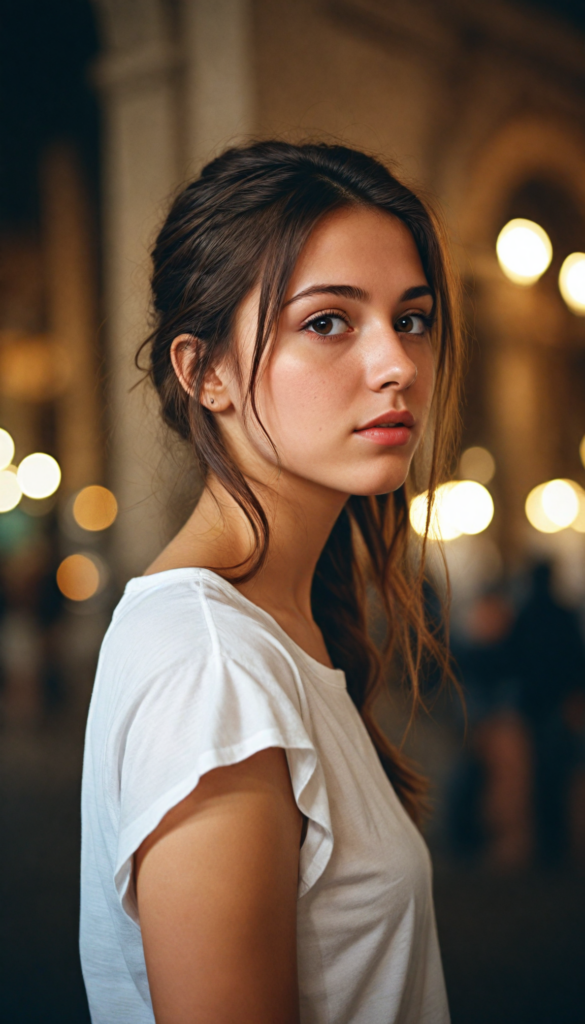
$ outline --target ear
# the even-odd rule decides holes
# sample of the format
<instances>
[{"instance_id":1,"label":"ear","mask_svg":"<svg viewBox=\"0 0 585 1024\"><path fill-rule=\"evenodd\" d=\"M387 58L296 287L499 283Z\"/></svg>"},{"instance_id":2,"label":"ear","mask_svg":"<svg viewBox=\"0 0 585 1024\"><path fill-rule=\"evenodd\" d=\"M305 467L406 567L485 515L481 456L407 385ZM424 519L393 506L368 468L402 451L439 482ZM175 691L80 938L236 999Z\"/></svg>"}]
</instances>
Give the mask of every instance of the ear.
<instances>
[{"instance_id":1,"label":"ear","mask_svg":"<svg viewBox=\"0 0 585 1024\"><path fill-rule=\"evenodd\" d=\"M188 334L183 334L178 336L173 340L170 352L173 368L182 387L193 398L193 390L191 382L193 378L193 365L197 357L199 343L197 338ZM220 373L214 368L208 372L201 394L200 401L202 405L214 412L225 411L232 403L227 389Z\"/></svg>"}]
</instances>

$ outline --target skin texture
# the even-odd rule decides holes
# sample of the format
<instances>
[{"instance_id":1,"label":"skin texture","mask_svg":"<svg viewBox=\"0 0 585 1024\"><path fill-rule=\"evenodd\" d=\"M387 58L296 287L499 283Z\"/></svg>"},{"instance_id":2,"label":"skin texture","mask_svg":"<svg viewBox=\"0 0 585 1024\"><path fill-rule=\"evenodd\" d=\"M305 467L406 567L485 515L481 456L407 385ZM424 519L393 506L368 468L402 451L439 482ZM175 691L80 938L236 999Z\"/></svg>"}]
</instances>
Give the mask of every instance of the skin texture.
<instances>
[{"instance_id":1,"label":"skin texture","mask_svg":"<svg viewBox=\"0 0 585 1024\"><path fill-rule=\"evenodd\" d=\"M203 777L194 791L168 814L159 828L144 842L136 857L139 909L149 981L156 1019L159 1024L263 1024L294 1024L298 1019L296 972L296 899L301 818L293 798L285 753L279 749L267 749L234 766L214 770Z\"/></svg>"},{"instance_id":2,"label":"skin texture","mask_svg":"<svg viewBox=\"0 0 585 1024\"><path fill-rule=\"evenodd\" d=\"M400 221L380 211L353 207L326 215L313 231L293 272L277 333L263 363L256 397L260 417L278 452L279 462L246 404L240 381L247 379L255 334L259 289L253 290L243 302L236 321L234 347L242 373L238 375L231 359L213 368L201 399L214 415L228 446L264 504L272 530L269 555L263 571L239 588L248 598L270 613L297 644L326 666L330 657L311 613L310 594L314 569L333 525L350 494L385 494L402 485L427 423L434 384L434 355L425 319L432 314L433 301L412 236ZM172 811L142 846L136 857L138 903L156 1019L162 1024L238 1022L242 1024L287 1024L298 1021L295 945L296 890L302 821L293 796L284 752L272 749L239 764L209 772L186 800ZM250 554L251 533L241 512L212 476L191 518L148 570L148 574L186 566L230 567ZM415 420L403 446L378 445L356 430L389 411L410 412ZM173 364L181 382L188 389L190 361L197 356L197 339L182 335L173 342Z\"/></svg>"}]
</instances>

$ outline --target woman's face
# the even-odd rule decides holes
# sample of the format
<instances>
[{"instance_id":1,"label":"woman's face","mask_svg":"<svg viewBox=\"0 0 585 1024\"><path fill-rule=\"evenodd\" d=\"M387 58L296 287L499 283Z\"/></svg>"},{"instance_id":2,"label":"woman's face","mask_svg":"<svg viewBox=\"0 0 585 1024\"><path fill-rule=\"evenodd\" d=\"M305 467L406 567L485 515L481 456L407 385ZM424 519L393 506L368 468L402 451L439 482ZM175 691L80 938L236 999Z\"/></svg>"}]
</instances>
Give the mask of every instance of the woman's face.
<instances>
[{"instance_id":1,"label":"woman's face","mask_svg":"<svg viewBox=\"0 0 585 1024\"><path fill-rule=\"evenodd\" d=\"M243 469L258 478L261 464L343 494L369 495L389 493L404 483L415 450L425 430L434 386L434 360L430 337L433 298L413 238L401 221L376 209L350 207L328 214L314 229L303 250L291 278L275 341L262 366L256 393L258 414L278 453L278 461L253 415L246 407L241 386L234 374L220 373L225 385L217 400L220 428ZM254 345L259 295L257 289L244 300L237 319L235 339L243 380L247 380Z\"/></svg>"}]
</instances>

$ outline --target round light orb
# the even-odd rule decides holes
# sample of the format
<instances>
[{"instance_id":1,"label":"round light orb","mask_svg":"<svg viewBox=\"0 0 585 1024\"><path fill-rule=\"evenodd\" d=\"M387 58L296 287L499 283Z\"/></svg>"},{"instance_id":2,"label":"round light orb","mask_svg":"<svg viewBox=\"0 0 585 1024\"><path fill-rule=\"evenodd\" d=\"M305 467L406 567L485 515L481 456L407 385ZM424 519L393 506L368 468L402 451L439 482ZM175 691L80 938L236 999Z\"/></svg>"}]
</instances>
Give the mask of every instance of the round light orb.
<instances>
[{"instance_id":1,"label":"round light orb","mask_svg":"<svg viewBox=\"0 0 585 1024\"><path fill-rule=\"evenodd\" d=\"M435 541L447 541L455 539L463 532L456 524L450 502L450 494L457 484L454 480L439 486L436 490L429 524L428 539ZM417 534L424 537L428 510L428 490L414 497L410 506L410 523Z\"/></svg>"},{"instance_id":2,"label":"round light orb","mask_svg":"<svg viewBox=\"0 0 585 1024\"><path fill-rule=\"evenodd\" d=\"M464 480L456 483L449 493L448 499L450 515L455 527L463 534L474 535L483 532L491 523L494 513L494 505L492 497L488 490L480 483L475 480Z\"/></svg>"},{"instance_id":3,"label":"round light orb","mask_svg":"<svg viewBox=\"0 0 585 1024\"><path fill-rule=\"evenodd\" d=\"M549 520L562 529L571 525L579 511L579 499L575 487L571 481L559 479L547 482L542 492L541 501L543 509Z\"/></svg>"},{"instance_id":4,"label":"round light orb","mask_svg":"<svg viewBox=\"0 0 585 1024\"><path fill-rule=\"evenodd\" d=\"M532 489L526 500L525 507L526 516L533 527L542 533L554 533L572 525L579 515L581 503L579 485L570 480L557 479L543 483Z\"/></svg>"},{"instance_id":5,"label":"round light orb","mask_svg":"<svg viewBox=\"0 0 585 1024\"><path fill-rule=\"evenodd\" d=\"M8 512L17 506L21 499L22 495L22 491L15 472L12 466L0 471L0 513Z\"/></svg>"},{"instance_id":6,"label":"round light orb","mask_svg":"<svg viewBox=\"0 0 585 1024\"><path fill-rule=\"evenodd\" d=\"M463 479L476 481L482 484L488 484L494 476L496 467L494 458L486 448L478 446L474 446L467 449L463 452L460 459L459 470L460 474Z\"/></svg>"},{"instance_id":7,"label":"round light orb","mask_svg":"<svg viewBox=\"0 0 585 1024\"><path fill-rule=\"evenodd\" d=\"M36 499L47 498L58 489L61 479L61 472L58 462L51 456L41 452L28 455L19 465L17 476L22 492L28 497Z\"/></svg>"},{"instance_id":8,"label":"round light orb","mask_svg":"<svg viewBox=\"0 0 585 1024\"><path fill-rule=\"evenodd\" d=\"M537 281L549 266L552 258L552 247L549 237L542 227L533 221L521 218L516 218L507 223L499 234L496 245L496 252L501 269L508 278L516 284L529 285Z\"/></svg>"},{"instance_id":9,"label":"round light orb","mask_svg":"<svg viewBox=\"0 0 585 1024\"><path fill-rule=\"evenodd\" d=\"M60 564L57 571L57 584L62 594L71 601L85 601L95 595L100 587L100 572L94 560L87 555L78 553L66 557Z\"/></svg>"},{"instance_id":10,"label":"round light orb","mask_svg":"<svg viewBox=\"0 0 585 1024\"><path fill-rule=\"evenodd\" d=\"M77 524L84 529L90 531L101 531L111 526L117 516L118 506L114 494L108 489L99 485L91 485L82 489L77 495L73 504L73 516Z\"/></svg>"},{"instance_id":11,"label":"round light orb","mask_svg":"<svg viewBox=\"0 0 585 1024\"><path fill-rule=\"evenodd\" d=\"M5 469L11 464L15 449L14 441L9 432L4 429L0 429L0 471Z\"/></svg>"},{"instance_id":12,"label":"round light orb","mask_svg":"<svg viewBox=\"0 0 585 1024\"><path fill-rule=\"evenodd\" d=\"M542 504L542 495L544 490L547 485L545 483L538 485L530 491L526 499L525 506L525 513L528 520L533 527L540 532L545 533L556 533L562 528L551 520L546 513Z\"/></svg>"},{"instance_id":13,"label":"round light orb","mask_svg":"<svg viewBox=\"0 0 585 1024\"><path fill-rule=\"evenodd\" d=\"M559 289L566 304L576 315L585 316L585 253L574 252L563 261L559 275Z\"/></svg>"},{"instance_id":14,"label":"round light orb","mask_svg":"<svg viewBox=\"0 0 585 1024\"><path fill-rule=\"evenodd\" d=\"M574 484L579 501L579 509L576 517L571 524L571 528L577 532L585 534L585 491L578 484Z\"/></svg>"}]
</instances>

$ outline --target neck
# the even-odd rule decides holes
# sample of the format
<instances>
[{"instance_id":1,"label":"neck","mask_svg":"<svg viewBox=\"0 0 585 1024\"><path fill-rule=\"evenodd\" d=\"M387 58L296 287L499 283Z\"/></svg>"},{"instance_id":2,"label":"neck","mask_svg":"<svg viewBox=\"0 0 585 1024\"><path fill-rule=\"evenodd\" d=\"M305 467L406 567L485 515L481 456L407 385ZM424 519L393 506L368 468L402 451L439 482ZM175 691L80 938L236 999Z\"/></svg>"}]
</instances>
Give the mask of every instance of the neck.
<instances>
[{"instance_id":1,"label":"neck","mask_svg":"<svg viewBox=\"0 0 585 1024\"><path fill-rule=\"evenodd\" d=\"M334 524L349 497L281 472L273 487L250 482L265 511L270 529L268 553L264 565L252 579L245 583L236 585L247 598L272 615L288 635L311 656L325 665L331 666L330 657L323 638L312 617L311 600L312 580L318 560ZM254 540L247 517L216 479L211 476L192 515L179 533L149 568L147 574L189 566L211 567L229 579L236 565L243 565L254 553Z\"/></svg>"},{"instance_id":2,"label":"neck","mask_svg":"<svg viewBox=\"0 0 585 1024\"><path fill-rule=\"evenodd\" d=\"M247 597L273 613L279 609L311 619L311 586L316 565L335 522L347 499L347 495L325 489L306 480L290 480L287 473L281 473L275 486L251 484L266 513L270 532L268 554L264 565L252 579L237 586ZM200 564L215 565L221 570L245 561L253 552L253 536L246 516L217 480L211 477L193 514L184 529L199 550L202 540L206 550L206 560Z\"/></svg>"}]
</instances>

